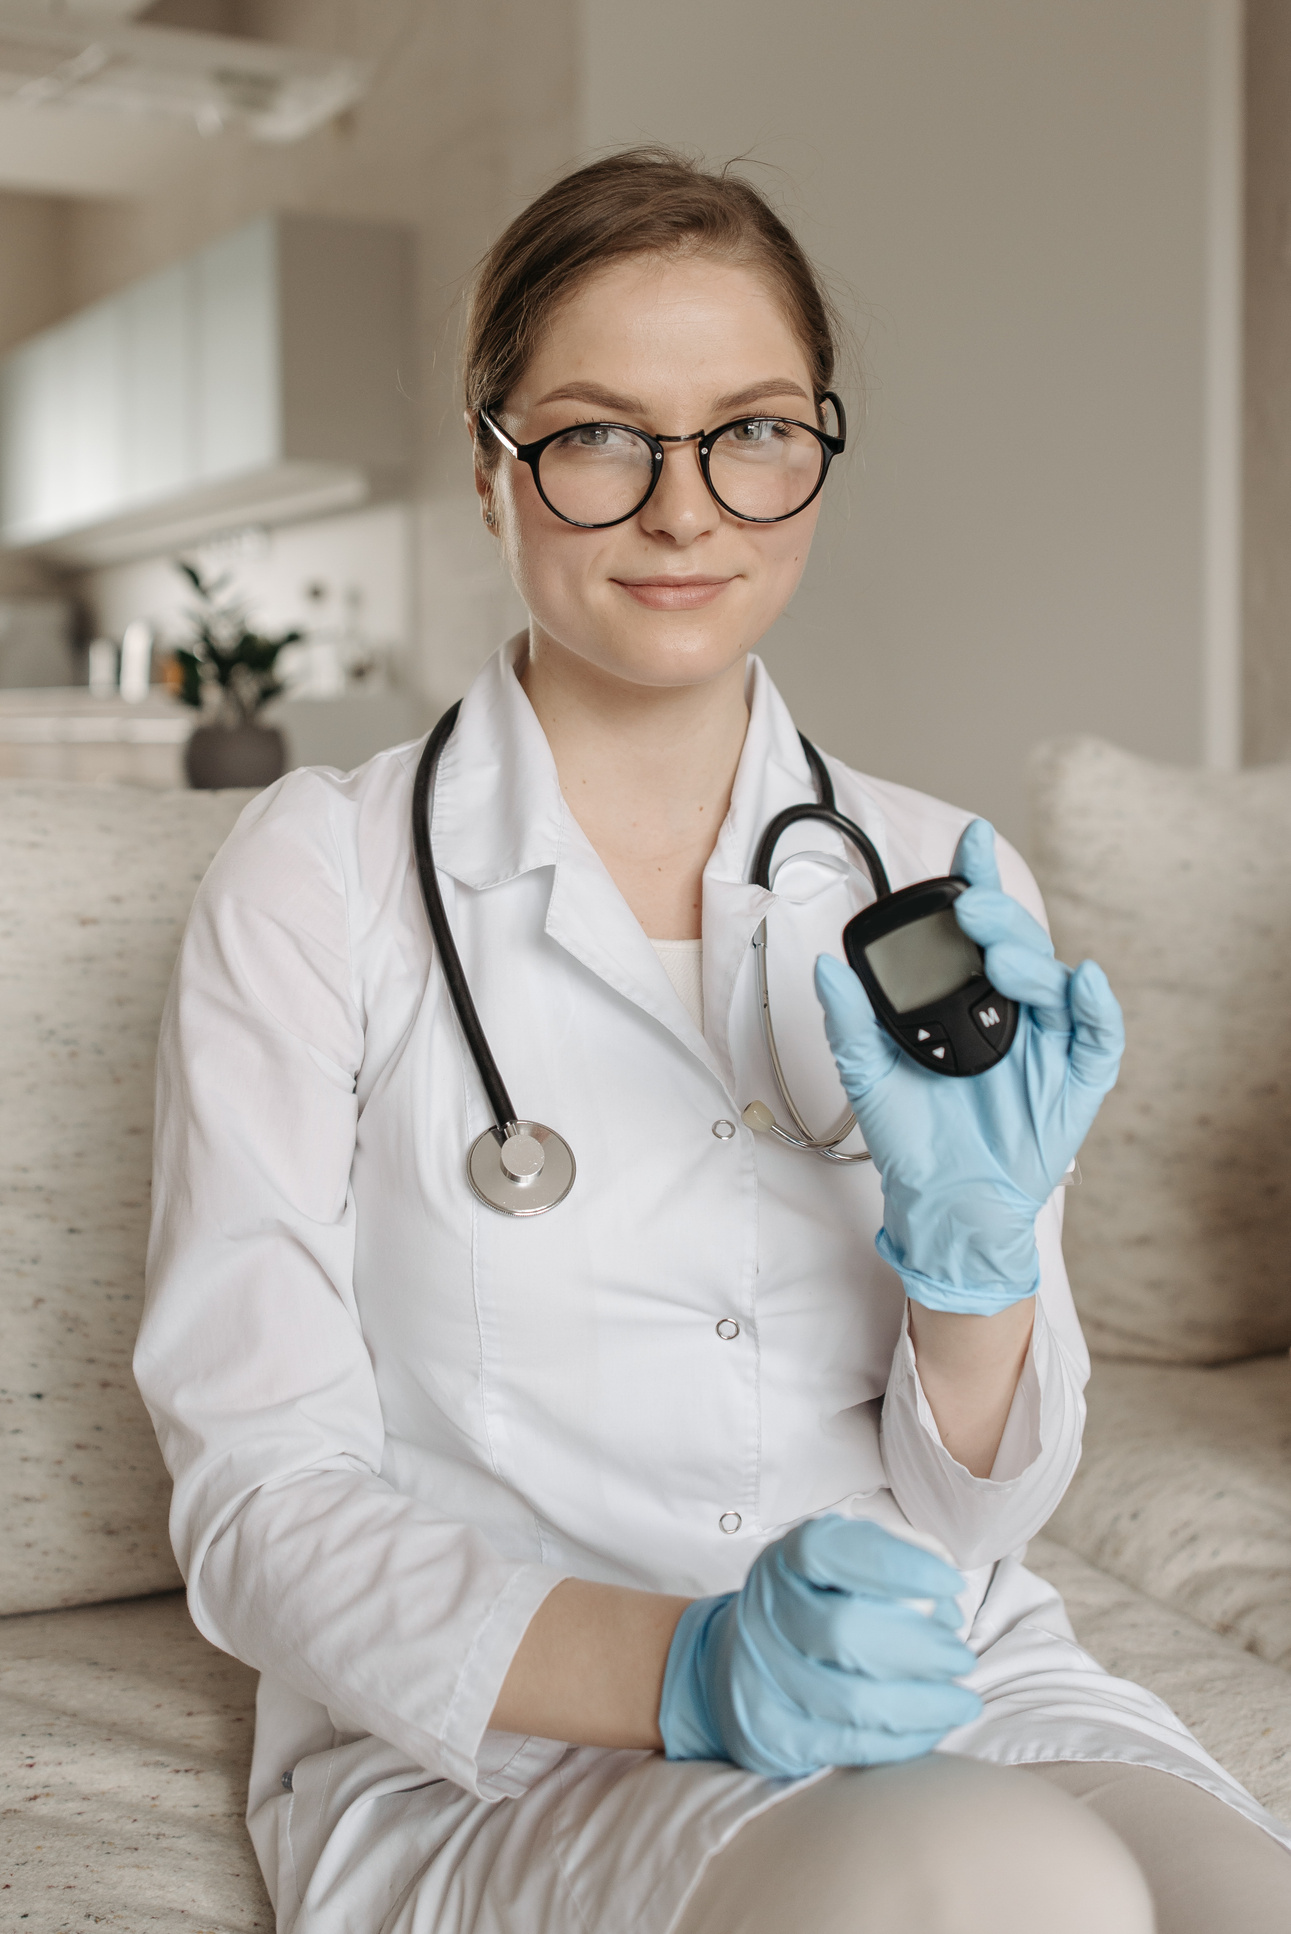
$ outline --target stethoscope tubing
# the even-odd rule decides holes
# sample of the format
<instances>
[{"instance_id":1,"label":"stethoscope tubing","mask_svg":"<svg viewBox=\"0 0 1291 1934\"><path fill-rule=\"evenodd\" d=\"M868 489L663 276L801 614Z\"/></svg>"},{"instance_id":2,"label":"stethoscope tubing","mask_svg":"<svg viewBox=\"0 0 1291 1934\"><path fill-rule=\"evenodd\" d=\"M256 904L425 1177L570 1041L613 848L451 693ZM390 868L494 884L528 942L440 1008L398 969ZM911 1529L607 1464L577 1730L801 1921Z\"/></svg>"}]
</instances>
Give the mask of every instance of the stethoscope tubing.
<instances>
[{"instance_id":1,"label":"stethoscope tubing","mask_svg":"<svg viewBox=\"0 0 1291 1934\"><path fill-rule=\"evenodd\" d=\"M513 1103L494 1058L476 1008L443 903L432 848L430 820L432 791L440 755L457 722L461 700L453 704L433 729L422 752L414 780L412 823L415 861L424 904L450 998L480 1077L494 1118L494 1132L500 1144L517 1121Z\"/></svg>"}]
</instances>

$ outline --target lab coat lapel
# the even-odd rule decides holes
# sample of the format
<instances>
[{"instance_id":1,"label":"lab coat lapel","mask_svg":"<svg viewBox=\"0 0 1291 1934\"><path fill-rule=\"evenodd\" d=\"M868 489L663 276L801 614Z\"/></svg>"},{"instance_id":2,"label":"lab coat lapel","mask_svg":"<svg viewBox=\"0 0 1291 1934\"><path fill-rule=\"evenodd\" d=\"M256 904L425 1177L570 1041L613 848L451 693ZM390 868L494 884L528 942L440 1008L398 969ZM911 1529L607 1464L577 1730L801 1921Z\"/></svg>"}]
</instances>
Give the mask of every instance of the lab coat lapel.
<instances>
[{"instance_id":1,"label":"lab coat lapel","mask_svg":"<svg viewBox=\"0 0 1291 1934\"><path fill-rule=\"evenodd\" d=\"M554 869L545 925L547 934L598 978L660 1022L726 1084L719 1061L693 1023L644 932L563 799L551 749L513 668L525 640L522 634L503 647L483 669L464 698L458 724L443 753L436 785L432 828L437 865L457 881L476 889L489 889L542 866Z\"/></svg>"},{"instance_id":2,"label":"lab coat lapel","mask_svg":"<svg viewBox=\"0 0 1291 1934\"><path fill-rule=\"evenodd\" d=\"M603 981L657 1020L706 1065L727 1089L729 1081L705 1036L699 1032L668 978L654 948L572 815L568 815L566 835L556 869L546 923L547 934Z\"/></svg>"}]
</instances>

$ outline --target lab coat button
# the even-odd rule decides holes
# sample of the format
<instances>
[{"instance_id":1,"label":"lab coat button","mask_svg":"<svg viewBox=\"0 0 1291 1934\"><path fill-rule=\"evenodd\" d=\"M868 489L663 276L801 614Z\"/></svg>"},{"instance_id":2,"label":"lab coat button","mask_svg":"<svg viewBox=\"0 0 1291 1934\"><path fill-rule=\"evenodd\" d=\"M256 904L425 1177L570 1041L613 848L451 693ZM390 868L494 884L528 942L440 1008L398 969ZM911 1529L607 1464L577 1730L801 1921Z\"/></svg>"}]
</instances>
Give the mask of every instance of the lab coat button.
<instances>
[{"instance_id":1,"label":"lab coat button","mask_svg":"<svg viewBox=\"0 0 1291 1934\"><path fill-rule=\"evenodd\" d=\"M721 1118L713 1123L711 1131L714 1137L723 1141L731 1139L736 1133L735 1125L727 1119Z\"/></svg>"},{"instance_id":2,"label":"lab coat button","mask_svg":"<svg viewBox=\"0 0 1291 1934\"><path fill-rule=\"evenodd\" d=\"M740 1514L735 1512L726 1512L719 1520L719 1528L724 1534L732 1535L739 1530L742 1522Z\"/></svg>"},{"instance_id":3,"label":"lab coat button","mask_svg":"<svg viewBox=\"0 0 1291 1934\"><path fill-rule=\"evenodd\" d=\"M716 1324L716 1335L723 1340L734 1340L740 1333L740 1325L732 1319L723 1319Z\"/></svg>"}]
</instances>

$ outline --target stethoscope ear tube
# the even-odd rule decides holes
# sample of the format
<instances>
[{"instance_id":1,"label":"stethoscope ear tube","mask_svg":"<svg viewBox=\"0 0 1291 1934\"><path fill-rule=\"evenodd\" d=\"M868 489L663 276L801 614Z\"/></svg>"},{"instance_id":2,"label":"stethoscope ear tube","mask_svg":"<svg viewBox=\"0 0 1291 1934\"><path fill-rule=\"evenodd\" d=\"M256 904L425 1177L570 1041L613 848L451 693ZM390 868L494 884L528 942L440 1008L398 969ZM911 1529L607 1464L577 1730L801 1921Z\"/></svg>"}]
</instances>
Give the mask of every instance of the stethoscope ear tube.
<instances>
[{"instance_id":1,"label":"stethoscope ear tube","mask_svg":"<svg viewBox=\"0 0 1291 1934\"><path fill-rule=\"evenodd\" d=\"M887 898L891 890L884 864L874 844L859 826L836 809L832 782L819 751L800 733L800 742L812 772L819 796L818 803L796 805L784 809L768 823L759 846L752 871L752 883L768 891L775 848L780 838L790 825L807 820L832 826L860 853L874 888L876 899Z\"/></svg>"}]
</instances>

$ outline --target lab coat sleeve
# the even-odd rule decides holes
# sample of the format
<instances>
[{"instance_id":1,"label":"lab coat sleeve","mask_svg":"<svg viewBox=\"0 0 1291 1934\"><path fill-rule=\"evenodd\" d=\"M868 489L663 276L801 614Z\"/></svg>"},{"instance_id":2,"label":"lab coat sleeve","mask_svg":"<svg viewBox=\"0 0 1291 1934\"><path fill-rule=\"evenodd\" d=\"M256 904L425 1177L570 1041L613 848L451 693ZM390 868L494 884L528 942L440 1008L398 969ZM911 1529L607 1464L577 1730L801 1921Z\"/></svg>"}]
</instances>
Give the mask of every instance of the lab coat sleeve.
<instances>
[{"instance_id":1,"label":"lab coat sleeve","mask_svg":"<svg viewBox=\"0 0 1291 1934\"><path fill-rule=\"evenodd\" d=\"M1089 1373L1089 1359L1073 1305L1061 1249L1062 1190L1058 1190L1038 1216L1036 1233L1042 1274L1032 1338L990 1478L976 1478L946 1450L918 1376L907 1311L895 1351L882 1412L881 1439L884 1462L893 1494L913 1526L939 1537L963 1570L990 1564L1019 1549L1040 1530L1060 1502L1079 1460L1085 1412L1083 1392Z\"/></svg>"},{"instance_id":2,"label":"lab coat sleeve","mask_svg":"<svg viewBox=\"0 0 1291 1934\"><path fill-rule=\"evenodd\" d=\"M300 772L251 804L199 890L167 1001L159 1049L153 1227L136 1372L175 1483L171 1530L197 1627L215 1644L328 1708L337 1727L381 1736L427 1770L491 1799L522 1791L563 1749L485 1731L508 1665L534 1612L562 1574L539 1564L504 1561L477 1532L398 1492L382 1478L383 1418L353 1290L354 1210L350 1187L364 1031L360 992L351 979L345 876L331 820L340 795L326 775Z\"/></svg>"}]
</instances>

